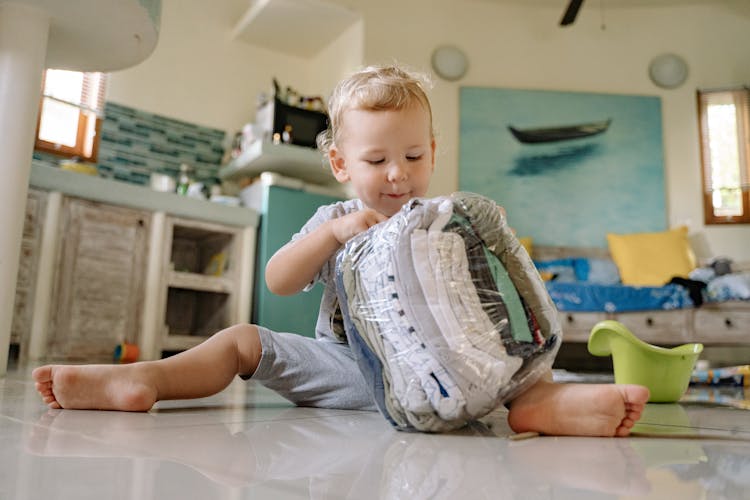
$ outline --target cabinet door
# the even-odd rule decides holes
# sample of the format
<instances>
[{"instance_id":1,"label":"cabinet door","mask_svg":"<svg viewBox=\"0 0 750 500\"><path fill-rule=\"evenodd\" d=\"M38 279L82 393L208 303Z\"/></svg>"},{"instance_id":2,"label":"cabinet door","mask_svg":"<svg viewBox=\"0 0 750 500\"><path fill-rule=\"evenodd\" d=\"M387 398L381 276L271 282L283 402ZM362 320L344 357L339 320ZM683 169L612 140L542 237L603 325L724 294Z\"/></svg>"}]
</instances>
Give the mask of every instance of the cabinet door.
<instances>
[{"instance_id":1,"label":"cabinet door","mask_svg":"<svg viewBox=\"0 0 750 500\"><path fill-rule=\"evenodd\" d=\"M55 359L93 361L111 359L115 346L122 341L136 343L141 322L142 301L150 213L67 197L63 205L60 227L61 236L51 322L48 339L48 357Z\"/></svg>"},{"instance_id":2,"label":"cabinet door","mask_svg":"<svg viewBox=\"0 0 750 500\"><path fill-rule=\"evenodd\" d=\"M311 337L315 337L315 329L323 288L320 284L308 292L301 292L292 296L278 296L270 292L266 286L264 277L265 267L271 256L291 238L315 212L318 207L336 202L339 198L290 189L278 186L269 186L265 194L264 209L261 219L257 259L255 305L253 309L254 322L275 331L290 332Z\"/></svg>"},{"instance_id":3,"label":"cabinet door","mask_svg":"<svg viewBox=\"0 0 750 500\"><path fill-rule=\"evenodd\" d=\"M34 190L29 190L27 201L21 247L15 297L14 314L11 330L11 343L19 345L21 352L25 351L29 338L33 308L33 301L35 290L36 273L41 235L42 222L46 198L46 193Z\"/></svg>"}]
</instances>

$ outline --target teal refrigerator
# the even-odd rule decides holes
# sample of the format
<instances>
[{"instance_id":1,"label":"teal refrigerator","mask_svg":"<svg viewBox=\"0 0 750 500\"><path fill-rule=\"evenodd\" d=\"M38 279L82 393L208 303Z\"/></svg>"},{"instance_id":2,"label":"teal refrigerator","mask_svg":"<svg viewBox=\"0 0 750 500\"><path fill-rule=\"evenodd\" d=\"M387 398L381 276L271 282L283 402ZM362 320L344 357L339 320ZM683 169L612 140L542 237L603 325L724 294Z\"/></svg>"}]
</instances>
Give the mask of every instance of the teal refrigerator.
<instances>
[{"instance_id":1,"label":"teal refrigerator","mask_svg":"<svg viewBox=\"0 0 750 500\"><path fill-rule=\"evenodd\" d=\"M260 214L260 223L257 242L255 282L252 316L252 322L275 331L295 333L313 338L323 288L319 283L311 290L291 296L279 296L270 292L266 286L264 274L266 264L275 252L290 240L309 219L318 207L336 202L344 198L344 193L332 188L314 186L274 174L265 176L242 192L242 199L246 205L256 209Z\"/></svg>"}]
</instances>

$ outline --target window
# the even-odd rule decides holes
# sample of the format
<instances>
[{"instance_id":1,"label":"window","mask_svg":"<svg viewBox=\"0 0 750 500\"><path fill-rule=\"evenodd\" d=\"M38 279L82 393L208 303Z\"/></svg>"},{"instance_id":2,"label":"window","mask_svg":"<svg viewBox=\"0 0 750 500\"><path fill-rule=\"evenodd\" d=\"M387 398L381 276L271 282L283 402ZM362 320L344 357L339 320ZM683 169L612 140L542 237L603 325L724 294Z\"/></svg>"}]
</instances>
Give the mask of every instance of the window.
<instances>
[{"instance_id":1,"label":"window","mask_svg":"<svg viewBox=\"0 0 750 500\"><path fill-rule=\"evenodd\" d=\"M750 223L750 87L729 90L698 91L698 104L700 125L703 184L704 217L706 224L727 224Z\"/></svg>"},{"instance_id":2,"label":"window","mask_svg":"<svg viewBox=\"0 0 750 500\"><path fill-rule=\"evenodd\" d=\"M101 73L85 73L61 70L47 70L44 75L42 95L37 130L36 149L67 157L77 156L85 160L96 161L99 138L99 132L103 110L106 81L106 75Z\"/></svg>"}]
</instances>

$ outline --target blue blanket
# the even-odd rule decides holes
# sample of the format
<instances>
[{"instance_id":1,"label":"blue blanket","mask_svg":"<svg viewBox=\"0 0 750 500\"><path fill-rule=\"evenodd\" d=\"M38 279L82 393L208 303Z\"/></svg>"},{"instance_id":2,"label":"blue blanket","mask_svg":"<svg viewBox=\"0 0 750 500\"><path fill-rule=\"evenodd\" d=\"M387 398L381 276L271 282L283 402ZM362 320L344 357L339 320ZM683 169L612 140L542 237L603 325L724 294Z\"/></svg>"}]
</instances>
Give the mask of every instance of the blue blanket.
<instances>
[{"instance_id":1,"label":"blue blanket","mask_svg":"<svg viewBox=\"0 0 750 500\"><path fill-rule=\"evenodd\" d=\"M678 285L668 285L660 287L638 287L622 285L606 285L587 282L564 282L550 281L545 284L548 291L557 308L562 311L585 312L617 312L655 310L669 310L693 307L693 303L686 288Z\"/></svg>"}]
</instances>

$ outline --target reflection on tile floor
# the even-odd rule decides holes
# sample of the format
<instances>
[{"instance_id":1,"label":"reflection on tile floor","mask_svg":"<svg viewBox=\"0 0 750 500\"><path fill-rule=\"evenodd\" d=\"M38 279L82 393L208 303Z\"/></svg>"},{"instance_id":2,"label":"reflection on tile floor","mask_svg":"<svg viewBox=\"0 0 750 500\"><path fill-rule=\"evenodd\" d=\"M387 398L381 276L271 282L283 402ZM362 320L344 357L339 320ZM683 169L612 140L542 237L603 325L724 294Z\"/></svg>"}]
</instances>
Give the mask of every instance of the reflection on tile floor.
<instances>
[{"instance_id":1,"label":"reflection on tile floor","mask_svg":"<svg viewBox=\"0 0 750 500\"><path fill-rule=\"evenodd\" d=\"M541 437L518 441L506 439L511 434L501 410L458 432L440 435L396 432L378 413L296 408L261 386L238 380L218 396L197 400L159 403L150 413L47 410L38 400L27 370L17 370L0 379L0 499L161 499L184 498L237 499L464 499L483 498L586 499L609 498L750 499L750 412L716 404L721 393L692 388L685 404L649 405L634 437L619 439ZM745 397L741 390L726 397Z\"/></svg>"}]
</instances>

